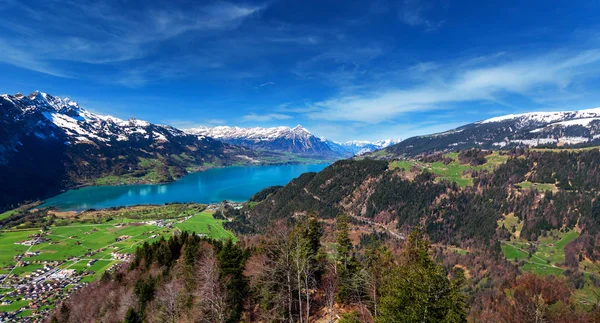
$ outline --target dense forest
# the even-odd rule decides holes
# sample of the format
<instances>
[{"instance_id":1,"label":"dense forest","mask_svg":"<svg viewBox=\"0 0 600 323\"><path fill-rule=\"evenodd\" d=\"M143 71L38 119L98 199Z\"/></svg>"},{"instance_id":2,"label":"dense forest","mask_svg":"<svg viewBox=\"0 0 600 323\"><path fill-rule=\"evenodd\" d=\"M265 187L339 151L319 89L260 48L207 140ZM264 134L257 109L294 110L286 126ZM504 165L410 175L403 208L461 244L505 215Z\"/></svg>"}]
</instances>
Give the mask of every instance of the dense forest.
<instances>
[{"instance_id":1,"label":"dense forest","mask_svg":"<svg viewBox=\"0 0 600 323\"><path fill-rule=\"evenodd\" d=\"M313 217L306 218L292 227L280 222L269 235L265 235L254 241L247 240L239 243L206 240L188 232L138 248L132 263L102 277L101 281L83 290L58 307L50 322L253 322L312 322L316 321L365 322L464 322L467 314L466 296L462 291L465 279L461 269L449 273L433 260L428 242L418 230L411 234L398 254L381 244L375 243L360 251L351 243L347 216L339 216L335 222L335 249L329 258L321 241L323 230L319 221Z\"/></svg>"}]
</instances>

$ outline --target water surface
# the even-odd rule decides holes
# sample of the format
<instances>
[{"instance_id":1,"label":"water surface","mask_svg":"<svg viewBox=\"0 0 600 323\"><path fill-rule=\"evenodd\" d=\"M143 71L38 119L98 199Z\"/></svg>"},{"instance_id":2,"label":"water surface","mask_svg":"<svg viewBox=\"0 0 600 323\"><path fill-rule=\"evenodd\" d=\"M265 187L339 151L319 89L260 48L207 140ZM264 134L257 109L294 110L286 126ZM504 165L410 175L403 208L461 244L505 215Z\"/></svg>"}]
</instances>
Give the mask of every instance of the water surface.
<instances>
[{"instance_id":1,"label":"water surface","mask_svg":"<svg viewBox=\"0 0 600 323\"><path fill-rule=\"evenodd\" d=\"M251 196L266 187L276 185L285 185L291 180L306 172L317 172L325 168L328 164L301 164L299 165L285 165L234 167L219 168L190 174L172 183L111 186L94 186L68 191L45 201L41 207L52 206L62 211L80 211L92 208L99 209L117 206L127 206L141 204L162 204L170 202L183 202L212 203L226 200L239 202L248 200Z\"/></svg>"}]
</instances>

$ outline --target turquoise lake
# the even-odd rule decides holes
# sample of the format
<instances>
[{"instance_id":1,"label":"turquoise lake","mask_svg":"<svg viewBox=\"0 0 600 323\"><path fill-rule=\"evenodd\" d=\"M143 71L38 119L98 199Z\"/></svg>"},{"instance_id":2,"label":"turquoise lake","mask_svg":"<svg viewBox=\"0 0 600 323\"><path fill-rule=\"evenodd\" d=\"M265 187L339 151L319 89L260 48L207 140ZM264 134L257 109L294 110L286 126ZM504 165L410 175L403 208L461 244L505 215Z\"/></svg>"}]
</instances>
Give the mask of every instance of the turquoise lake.
<instances>
[{"instance_id":1,"label":"turquoise lake","mask_svg":"<svg viewBox=\"0 0 600 323\"><path fill-rule=\"evenodd\" d=\"M225 200L238 202L245 201L264 188L275 185L285 185L291 180L306 172L318 172L329 164L299 164L293 165L257 166L216 168L201 172L192 173L174 182L165 184L130 185L112 186L99 186L87 187L68 191L47 200L40 207L52 206L61 211L81 211L92 208L97 209L119 206L128 206L142 204L162 204L172 202L216 203Z\"/></svg>"}]
</instances>

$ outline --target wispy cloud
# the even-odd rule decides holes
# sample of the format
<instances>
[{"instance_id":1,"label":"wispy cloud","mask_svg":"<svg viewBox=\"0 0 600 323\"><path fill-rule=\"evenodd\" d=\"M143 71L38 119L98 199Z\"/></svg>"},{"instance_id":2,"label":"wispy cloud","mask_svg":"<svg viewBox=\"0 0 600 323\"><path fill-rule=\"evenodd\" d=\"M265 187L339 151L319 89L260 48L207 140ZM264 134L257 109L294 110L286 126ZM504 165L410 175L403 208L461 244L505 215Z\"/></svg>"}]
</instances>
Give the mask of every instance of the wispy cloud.
<instances>
[{"instance_id":1,"label":"wispy cloud","mask_svg":"<svg viewBox=\"0 0 600 323\"><path fill-rule=\"evenodd\" d=\"M423 0L404 0L399 10L398 17L401 22L407 25L414 27L424 27L430 31L435 30L439 28L443 25L445 21L443 20L438 21L426 18L425 12L432 7Z\"/></svg>"},{"instance_id":2,"label":"wispy cloud","mask_svg":"<svg viewBox=\"0 0 600 323\"><path fill-rule=\"evenodd\" d=\"M72 70L58 70L59 62L70 62L88 64L111 64L113 68L125 74L132 65L135 69L136 64L116 65L116 63L133 61L153 55L157 46L161 43L189 32L201 32L206 33L235 28L245 19L262 10L264 7L236 3L220 2L210 5L197 5L186 7L171 6L166 7L150 2L130 7L112 6L110 2L82 2L66 0L56 0L38 3L32 8L26 3L21 3L16 7L9 4L0 7L0 13L4 17L0 22L0 30L5 30L0 35L0 61L31 70L56 76L76 76L75 65ZM16 8L23 14L16 16L7 12Z\"/></svg>"},{"instance_id":3,"label":"wispy cloud","mask_svg":"<svg viewBox=\"0 0 600 323\"><path fill-rule=\"evenodd\" d=\"M310 105L315 111L306 113L308 117L314 119L358 121L369 123L379 123L407 113L450 108L456 103L478 101L490 101L501 102L504 95L519 95L535 100L555 91L567 89L572 82L589 75L593 76L600 71L600 48L576 52L556 52L541 56L492 63L486 60L484 66L480 65L457 69L438 69L431 65L427 68L422 69L422 73L427 73L431 78L423 77L421 84L402 88L391 88L362 95L333 97Z\"/></svg>"},{"instance_id":4,"label":"wispy cloud","mask_svg":"<svg viewBox=\"0 0 600 323\"><path fill-rule=\"evenodd\" d=\"M256 114L252 113L243 116L242 119L245 122L265 122L279 120L283 120L290 119L293 117L292 116L284 114L273 113L269 114Z\"/></svg>"},{"instance_id":5,"label":"wispy cloud","mask_svg":"<svg viewBox=\"0 0 600 323\"><path fill-rule=\"evenodd\" d=\"M268 81L270 82L266 82L259 85L258 88L261 88L267 86L276 84L274 82Z\"/></svg>"}]
</instances>

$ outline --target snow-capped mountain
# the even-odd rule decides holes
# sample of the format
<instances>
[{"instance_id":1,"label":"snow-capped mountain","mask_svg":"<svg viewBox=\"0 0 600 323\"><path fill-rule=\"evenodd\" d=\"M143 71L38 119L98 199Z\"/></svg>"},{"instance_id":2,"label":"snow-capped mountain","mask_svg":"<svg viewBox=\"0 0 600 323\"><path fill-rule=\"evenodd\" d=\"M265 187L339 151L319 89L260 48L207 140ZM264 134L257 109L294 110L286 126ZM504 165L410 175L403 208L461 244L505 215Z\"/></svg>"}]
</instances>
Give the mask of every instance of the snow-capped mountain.
<instances>
[{"instance_id":1,"label":"snow-capped mountain","mask_svg":"<svg viewBox=\"0 0 600 323\"><path fill-rule=\"evenodd\" d=\"M351 156L364 154L372 151L379 150L400 142L400 139L390 139L386 140L381 140L372 142L370 141L349 141L341 143L333 141L328 141L331 147L338 146L341 151L345 152Z\"/></svg>"},{"instance_id":2,"label":"snow-capped mountain","mask_svg":"<svg viewBox=\"0 0 600 323\"><path fill-rule=\"evenodd\" d=\"M42 139L56 139L63 136L66 144L75 144L101 142L108 143L118 141L141 140L151 141L156 143L169 141L169 138L187 136L182 131L166 126L153 125L148 122L132 118L126 121L110 116L97 115L81 108L75 101L52 96L48 94L37 91L27 96L21 94L11 95L0 95L0 105L5 109L12 108L12 118L4 121L19 123L35 120L35 122L24 129L28 134L32 134Z\"/></svg>"},{"instance_id":3,"label":"snow-capped mountain","mask_svg":"<svg viewBox=\"0 0 600 323\"><path fill-rule=\"evenodd\" d=\"M267 128L257 127L248 128L224 126L212 127L201 127L188 129L184 131L191 134L207 136L230 143L256 149L261 149L297 153L329 158L334 157L347 157L384 148L392 144L399 142L399 140L384 140L375 142L363 141L351 141L343 143L336 142L322 137L317 137L300 125L292 128L284 126Z\"/></svg>"},{"instance_id":4,"label":"snow-capped mountain","mask_svg":"<svg viewBox=\"0 0 600 323\"><path fill-rule=\"evenodd\" d=\"M292 128L283 126L282 127L262 128L260 127L248 128L221 126L212 128L204 127L195 128L184 130L190 134L206 136L232 144L255 149L286 152L324 157L332 157L333 153L327 143L314 135L300 125Z\"/></svg>"},{"instance_id":5,"label":"snow-capped mountain","mask_svg":"<svg viewBox=\"0 0 600 323\"><path fill-rule=\"evenodd\" d=\"M254 152L210 138L187 134L175 128L153 124L132 118L126 121L115 117L98 115L81 108L75 101L36 91L27 96L22 94L0 96L0 178L2 183L13 183L14 186L4 184L0 190L0 207L6 203L37 197L71 186L87 183L101 177L127 174L141 178L150 173L160 181L167 180L184 175L188 167L198 167L208 162L222 164L253 160ZM147 161L144 165L141 160ZM26 185L33 182L37 184Z\"/></svg>"},{"instance_id":6,"label":"snow-capped mountain","mask_svg":"<svg viewBox=\"0 0 600 323\"><path fill-rule=\"evenodd\" d=\"M499 149L503 148L548 146L552 147L567 146L594 146L600 144L600 108L583 110L559 112L536 112L501 116L465 125L449 131L430 135L409 138L395 145L388 147L386 150L395 154L408 156L437 151L453 151L468 148Z\"/></svg>"}]
</instances>

